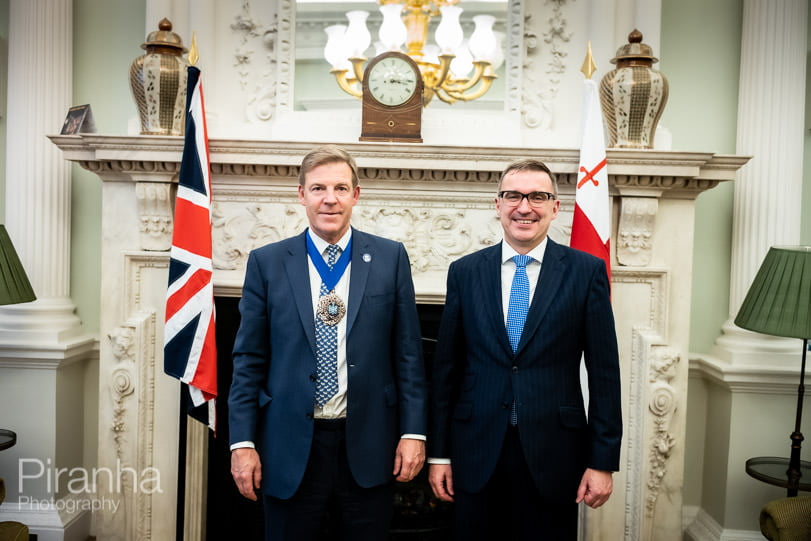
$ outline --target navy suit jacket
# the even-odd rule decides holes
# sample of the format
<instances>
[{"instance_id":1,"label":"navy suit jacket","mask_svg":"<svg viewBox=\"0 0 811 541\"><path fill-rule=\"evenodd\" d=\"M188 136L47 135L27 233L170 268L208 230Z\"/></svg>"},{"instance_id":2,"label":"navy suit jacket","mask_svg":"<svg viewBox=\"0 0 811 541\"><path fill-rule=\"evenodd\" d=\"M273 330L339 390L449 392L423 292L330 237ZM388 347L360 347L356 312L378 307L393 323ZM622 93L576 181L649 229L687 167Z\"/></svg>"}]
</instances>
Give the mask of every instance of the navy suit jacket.
<instances>
[{"instance_id":1,"label":"navy suit jacket","mask_svg":"<svg viewBox=\"0 0 811 541\"><path fill-rule=\"evenodd\" d=\"M579 483L585 468L618 471L622 428L618 350L607 277L603 260L556 243L548 240L538 281L517 352L513 353L504 324L501 289L501 244L486 248L454 262L449 268L446 300L434 362L432 385L432 415L428 457L451 457L454 487L470 492L480 492L490 478L497 463L509 421L510 405L516 400L521 444L533 478L543 496L551 500L574 502ZM586 361L590 394L587 418L578 375L582 353Z\"/></svg>"},{"instance_id":2,"label":"navy suit jacket","mask_svg":"<svg viewBox=\"0 0 811 541\"><path fill-rule=\"evenodd\" d=\"M312 440L316 365L316 343L305 233L250 252L240 306L241 322L235 341L233 380L229 400L230 442L254 441L262 462L262 492L286 500L298 489L307 464ZM402 433L427 434L427 395L420 341L420 331L409 261L403 244L353 229L346 345L348 379L346 432L348 461L355 480L364 488L391 482L396 447Z\"/></svg>"}]
</instances>

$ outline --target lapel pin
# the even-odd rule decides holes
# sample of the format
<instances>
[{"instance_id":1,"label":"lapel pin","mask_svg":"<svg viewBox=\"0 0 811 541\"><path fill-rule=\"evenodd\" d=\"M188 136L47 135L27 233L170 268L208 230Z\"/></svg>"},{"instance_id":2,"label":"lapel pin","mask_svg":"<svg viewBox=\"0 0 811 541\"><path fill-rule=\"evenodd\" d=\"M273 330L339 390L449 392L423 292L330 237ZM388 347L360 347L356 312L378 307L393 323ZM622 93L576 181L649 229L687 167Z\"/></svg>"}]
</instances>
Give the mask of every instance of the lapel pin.
<instances>
[{"instance_id":1,"label":"lapel pin","mask_svg":"<svg viewBox=\"0 0 811 541\"><path fill-rule=\"evenodd\" d=\"M368 263L372 260L372 256L368 253L364 253L362 257L363 261L367 263Z\"/></svg>"}]
</instances>

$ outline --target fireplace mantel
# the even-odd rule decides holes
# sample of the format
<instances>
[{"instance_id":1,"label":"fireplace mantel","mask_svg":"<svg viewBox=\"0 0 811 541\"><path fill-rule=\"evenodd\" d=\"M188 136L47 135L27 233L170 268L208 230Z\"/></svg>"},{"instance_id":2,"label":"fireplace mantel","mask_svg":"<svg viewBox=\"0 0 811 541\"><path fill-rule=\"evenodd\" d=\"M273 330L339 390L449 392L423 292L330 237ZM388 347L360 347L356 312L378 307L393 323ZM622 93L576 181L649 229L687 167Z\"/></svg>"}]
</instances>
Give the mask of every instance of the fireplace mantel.
<instances>
[{"instance_id":1,"label":"fireplace mantel","mask_svg":"<svg viewBox=\"0 0 811 541\"><path fill-rule=\"evenodd\" d=\"M586 512L584 540L617 539L681 540L681 514L695 197L719 183L732 180L749 158L709 153L610 149L607 154L612 213L612 292L622 364L624 434L621 472L615 475L615 494L603 509ZM115 467L116 459L133 468L157 467L165 480L163 494L110 494L126 504L116 515L99 513L98 539L174 537L176 494L171 480L177 471L177 383L162 374L162 324L172 226L173 200L183 143L181 137L84 135L50 137L66 158L97 174L103 182L101 321L99 432L99 467ZM516 159L534 156L546 162L558 178L562 211L550 230L551 238L568 245L579 156L578 149L559 149L437 146L405 144L357 143L342 145L358 160L362 198L353 213L353 224L360 229L403 241L409 253L419 302L443 303L446 270L452 260L502 239L493 203L500 170ZM214 139L209 142L212 163L215 290L218 295L239 296L247 253L254 248L302 231L307 221L296 194L298 165L313 143Z\"/></svg>"},{"instance_id":2,"label":"fireplace mantel","mask_svg":"<svg viewBox=\"0 0 811 541\"><path fill-rule=\"evenodd\" d=\"M579 149L450 146L378 143L365 143L342 144L355 158L360 168L381 169L437 170L477 174L481 172L500 172L509 162L526 157L540 157L558 176L562 184L570 183L568 176L577 173ZM736 172L749 158L701 152L682 152L651 150L608 149L607 154L611 186L619 190L626 188L654 188L681 194L693 192L693 197L723 181L734 180ZM57 135L49 137L63 152L64 157L98 174L105 181L122 180L163 182L177 174L183 146L183 137L153 136ZM299 167L302 156L317 143L224 139L210 139L209 144L212 165L215 175L221 174L223 183L230 176L270 176L271 170L251 170L251 166Z\"/></svg>"}]
</instances>

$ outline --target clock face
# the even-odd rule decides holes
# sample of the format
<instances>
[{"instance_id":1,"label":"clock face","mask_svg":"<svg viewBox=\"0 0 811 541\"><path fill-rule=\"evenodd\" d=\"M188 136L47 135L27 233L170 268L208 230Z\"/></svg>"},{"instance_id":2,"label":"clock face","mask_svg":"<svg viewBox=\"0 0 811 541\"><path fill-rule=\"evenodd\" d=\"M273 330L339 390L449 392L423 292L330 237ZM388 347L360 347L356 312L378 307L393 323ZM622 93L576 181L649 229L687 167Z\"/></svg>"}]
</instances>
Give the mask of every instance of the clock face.
<instances>
[{"instance_id":1,"label":"clock face","mask_svg":"<svg viewBox=\"0 0 811 541\"><path fill-rule=\"evenodd\" d=\"M368 88L373 98L386 106L396 106L404 103L413 95L417 88L417 83L419 75L407 61L396 56L392 56L382 59L370 68L368 76Z\"/></svg>"}]
</instances>

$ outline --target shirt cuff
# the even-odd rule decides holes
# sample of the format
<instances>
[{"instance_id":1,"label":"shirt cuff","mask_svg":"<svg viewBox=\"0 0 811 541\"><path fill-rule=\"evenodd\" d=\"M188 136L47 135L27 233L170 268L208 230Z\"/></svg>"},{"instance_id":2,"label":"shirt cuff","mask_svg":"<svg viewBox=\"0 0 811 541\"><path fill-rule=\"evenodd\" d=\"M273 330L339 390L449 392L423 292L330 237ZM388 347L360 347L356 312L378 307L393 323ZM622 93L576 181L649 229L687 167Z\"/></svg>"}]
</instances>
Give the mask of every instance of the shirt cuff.
<instances>
[{"instance_id":1,"label":"shirt cuff","mask_svg":"<svg viewBox=\"0 0 811 541\"><path fill-rule=\"evenodd\" d=\"M254 442L250 441L240 441L242 442L237 442L231 445L230 448L231 451L241 448L255 448Z\"/></svg>"},{"instance_id":2,"label":"shirt cuff","mask_svg":"<svg viewBox=\"0 0 811 541\"><path fill-rule=\"evenodd\" d=\"M430 457L425 461L429 464L446 465L450 465L451 463L451 459L447 458L436 458Z\"/></svg>"},{"instance_id":3,"label":"shirt cuff","mask_svg":"<svg viewBox=\"0 0 811 541\"><path fill-rule=\"evenodd\" d=\"M427 439L425 435L417 434L403 434L400 439L412 439L424 441Z\"/></svg>"}]
</instances>

